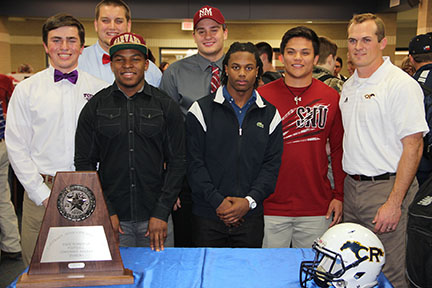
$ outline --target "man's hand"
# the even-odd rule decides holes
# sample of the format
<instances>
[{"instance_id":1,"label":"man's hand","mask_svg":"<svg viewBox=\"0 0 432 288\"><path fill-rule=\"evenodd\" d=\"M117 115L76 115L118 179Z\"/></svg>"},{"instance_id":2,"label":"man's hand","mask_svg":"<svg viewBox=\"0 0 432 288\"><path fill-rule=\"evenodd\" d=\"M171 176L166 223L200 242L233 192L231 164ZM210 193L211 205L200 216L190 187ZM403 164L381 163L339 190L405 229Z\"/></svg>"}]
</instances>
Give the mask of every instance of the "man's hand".
<instances>
[{"instance_id":1,"label":"man's hand","mask_svg":"<svg viewBox=\"0 0 432 288\"><path fill-rule=\"evenodd\" d=\"M240 218L239 220L233 223L226 223L224 222L226 226L233 228L238 227L245 221L244 218Z\"/></svg>"},{"instance_id":2,"label":"man's hand","mask_svg":"<svg viewBox=\"0 0 432 288\"><path fill-rule=\"evenodd\" d=\"M168 224L164 221L154 217L151 217L149 220L148 229L145 235L145 237L150 237L150 247L151 249L159 252L159 251L164 250L164 243L167 237L167 228Z\"/></svg>"},{"instance_id":3,"label":"man's hand","mask_svg":"<svg viewBox=\"0 0 432 288\"><path fill-rule=\"evenodd\" d=\"M176 211L181 208L181 201L179 197L178 197L176 201L176 202L173 207L173 211Z\"/></svg>"},{"instance_id":4,"label":"man's hand","mask_svg":"<svg viewBox=\"0 0 432 288\"><path fill-rule=\"evenodd\" d=\"M216 212L218 215L228 209L232 206L232 203L225 198L223 201L216 210Z\"/></svg>"},{"instance_id":5,"label":"man's hand","mask_svg":"<svg viewBox=\"0 0 432 288\"><path fill-rule=\"evenodd\" d=\"M225 201L225 200L229 201L232 205L227 209L219 211L221 212L216 211L219 218L227 225L232 225L239 221L243 216L247 214L250 209L249 206L249 202L246 198L238 197L227 197L223 200Z\"/></svg>"},{"instance_id":6,"label":"man's hand","mask_svg":"<svg viewBox=\"0 0 432 288\"><path fill-rule=\"evenodd\" d=\"M400 205L393 203L392 204L389 200L383 204L378 210L372 222L375 226L374 231L376 233L386 233L391 232L395 230L397 226L401 216L401 209Z\"/></svg>"},{"instance_id":7,"label":"man's hand","mask_svg":"<svg viewBox=\"0 0 432 288\"><path fill-rule=\"evenodd\" d=\"M43 206L44 206L46 209L48 204L49 198L50 197L46 198L46 199L42 201Z\"/></svg>"},{"instance_id":8,"label":"man's hand","mask_svg":"<svg viewBox=\"0 0 432 288\"><path fill-rule=\"evenodd\" d=\"M115 214L110 216L111 223L115 236L117 243L119 243L119 233L122 234L124 234L124 232L121 227L120 224L119 218L118 218L117 214Z\"/></svg>"},{"instance_id":9,"label":"man's hand","mask_svg":"<svg viewBox=\"0 0 432 288\"><path fill-rule=\"evenodd\" d=\"M331 227L336 224L340 223L342 219L342 215L343 205L342 201L341 201L337 199L334 199L330 202L326 216L326 219L328 219L333 216L333 219L329 227ZM333 214L334 212L334 216Z\"/></svg>"},{"instance_id":10,"label":"man's hand","mask_svg":"<svg viewBox=\"0 0 432 288\"><path fill-rule=\"evenodd\" d=\"M374 230L375 233L387 233L395 230L401 217L401 206L408 190L415 176L423 150L423 143L422 132L409 135L401 139L403 150L397 169L395 181L391 192L387 200L378 210L372 222L375 225Z\"/></svg>"},{"instance_id":11,"label":"man's hand","mask_svg":"<svg viewBox=\"0 0 432 288\"><path fill-rule=\"evenodd\" d=\"M219 216L219 214L228 209L232 206L232 203L225 198L223 201L216 210L217 215ZM234 226L236 227L240 225L233 225L226 223L225 224L230 227ZM222 218L221 220L223 221Z\"/></svg>"}]
</instances>

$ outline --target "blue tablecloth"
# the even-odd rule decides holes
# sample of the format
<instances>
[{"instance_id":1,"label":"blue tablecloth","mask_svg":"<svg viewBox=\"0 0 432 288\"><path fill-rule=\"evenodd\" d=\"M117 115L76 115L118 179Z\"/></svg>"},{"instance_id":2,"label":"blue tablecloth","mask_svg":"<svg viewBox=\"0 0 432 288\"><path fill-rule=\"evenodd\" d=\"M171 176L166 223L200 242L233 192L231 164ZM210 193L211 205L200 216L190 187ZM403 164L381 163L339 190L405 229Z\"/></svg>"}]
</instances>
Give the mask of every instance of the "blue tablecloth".
<instances>
[{"instance_id":1,"label":"blue tablecloth","mask_svg":"<svg viewBox=\"0 0 432 288\"><path fill-rule=\"evenodd\" d=\"M165 288L169 287L182 288L228 288L232 287L239 288L245 287L278 288L300 287L299 282L299 272L301 260L312 260L314 256L312 249L291 249L287 248L275 249L240 249L218 248L167 248L161 252L155 252L147 248L121 248L120 250L125 267L133 270L135 281L135 287ZM379 288L388 288L392 287L382 273L379 278ZM133 287L133 285L117 285L112 287ZM15 287L16 281L8 287Z\"/></svg>"}]
</instances>

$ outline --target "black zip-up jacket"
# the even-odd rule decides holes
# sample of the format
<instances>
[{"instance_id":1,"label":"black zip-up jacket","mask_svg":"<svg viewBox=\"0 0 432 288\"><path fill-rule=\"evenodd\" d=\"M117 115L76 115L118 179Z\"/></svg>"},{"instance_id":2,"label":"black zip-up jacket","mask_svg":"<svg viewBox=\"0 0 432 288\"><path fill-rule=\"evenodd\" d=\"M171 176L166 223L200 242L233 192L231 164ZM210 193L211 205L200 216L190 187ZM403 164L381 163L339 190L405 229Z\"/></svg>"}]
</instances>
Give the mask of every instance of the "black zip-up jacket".
<instances>
[{"instance_id":1,"label":"black zip-up jacket","mask_svg":"<svg viewBox=\"0 0 432 288\"><path fill-rule=\"evenodd\" d=\"M249 108L246 114L241 127L231 105L223 96L223 87L220 87L215 94L207 96L195 102L191 107L186 117L186 132L188 169L187 176L192 191L193 207L193 213L198 216L217 219L216 210L226 196L243 197L250 196L257 202L257 207L249 211L246 216L263 213L263 201L274 191L278 175L283 147L283 139L280 115L274 106L261 97L255 90L257 99Z\"/></svg>"},{"instance_id":2,"label":"black zip-up jacket","mask_svg":"<svg viewBox=\"0 0 432 288\"><path fill-rule=\"evenodd\" d=\"M186 172L184 123L182 114L178 104L164 92L152 86L145 83L143 90L130 97L122 93L115 84L98 92L85 106L80 115L77 128L75 142L75 165L77 170L96 170L96 166L99 161L99 168L98 172L110 215L117 214L121 221L145 221L152 217L167 221L169 215L180 190Z\"/></svg>"}]
</instances>

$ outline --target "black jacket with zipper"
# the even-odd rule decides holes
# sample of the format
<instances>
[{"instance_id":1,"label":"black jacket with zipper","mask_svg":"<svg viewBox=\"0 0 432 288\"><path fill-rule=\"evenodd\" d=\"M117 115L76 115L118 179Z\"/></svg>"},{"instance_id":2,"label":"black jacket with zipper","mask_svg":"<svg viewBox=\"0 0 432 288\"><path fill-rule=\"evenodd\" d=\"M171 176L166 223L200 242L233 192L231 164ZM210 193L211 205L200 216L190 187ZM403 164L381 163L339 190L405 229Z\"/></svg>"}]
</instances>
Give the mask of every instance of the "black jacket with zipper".
<instances>
[{"instance_id":1,"label":"black jacket with zipper","mask_svg":"<svg viewBox=\"0 0 432 288\"><path fill-rule=\"evenodd\" d=\"M274 191L278 175L283 147L283 139L280 115L275 107L264 99L255 91L257 99L249 108L246 114L241 127L231 105L223 96L223 87L219 87L216 93L205 97L195 102L191 107L186 117L186 132L188 171L188 180L192 191L193 207L193 213L198 216L217 219L216 210L226 196L241 197L251 196L257 202L257 207L249 211L247 215L263 213L263 201Z\"/></svg>"}]
</instances>

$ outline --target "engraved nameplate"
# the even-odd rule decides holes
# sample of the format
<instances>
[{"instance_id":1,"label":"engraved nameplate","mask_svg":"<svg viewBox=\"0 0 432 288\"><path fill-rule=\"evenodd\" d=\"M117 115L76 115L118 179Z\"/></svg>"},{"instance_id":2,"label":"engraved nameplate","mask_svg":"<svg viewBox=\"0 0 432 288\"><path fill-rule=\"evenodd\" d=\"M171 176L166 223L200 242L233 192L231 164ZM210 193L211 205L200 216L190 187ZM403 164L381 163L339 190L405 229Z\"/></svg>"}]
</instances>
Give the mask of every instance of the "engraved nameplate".
<instances>
[{"instance_id":1,"label":"engraved nameplate","mask_svg":"<svg viewBox=\"0 0 432 288\"><path fill-rule=\"evenodd\" d=\"M97 226L85 226L63 227L53 227L49 228L48 235L41 259L41 263L61 262L98 261L103 261L112 260L103 226L99 225Z\"/></svg>"}]
</instances>

